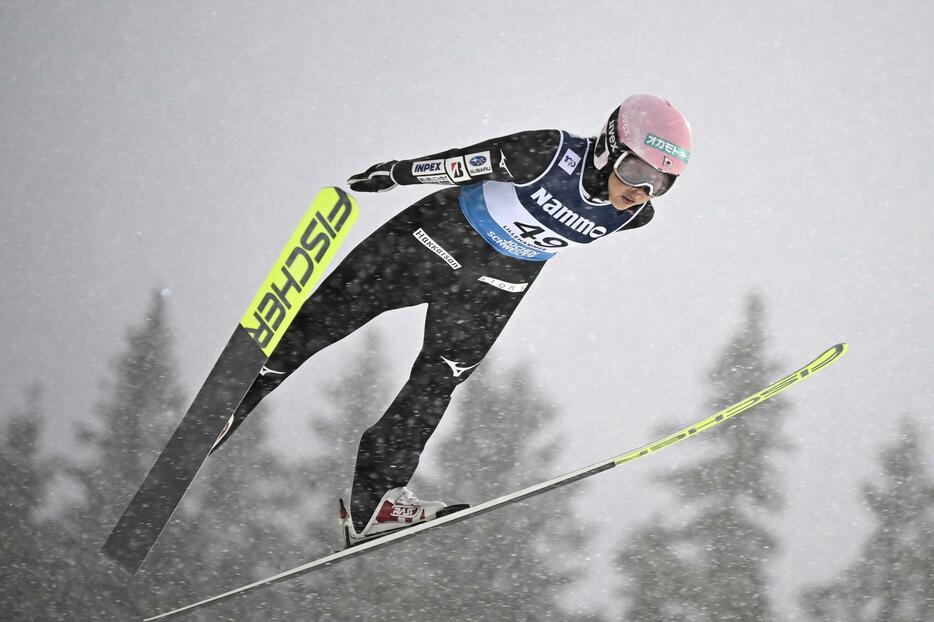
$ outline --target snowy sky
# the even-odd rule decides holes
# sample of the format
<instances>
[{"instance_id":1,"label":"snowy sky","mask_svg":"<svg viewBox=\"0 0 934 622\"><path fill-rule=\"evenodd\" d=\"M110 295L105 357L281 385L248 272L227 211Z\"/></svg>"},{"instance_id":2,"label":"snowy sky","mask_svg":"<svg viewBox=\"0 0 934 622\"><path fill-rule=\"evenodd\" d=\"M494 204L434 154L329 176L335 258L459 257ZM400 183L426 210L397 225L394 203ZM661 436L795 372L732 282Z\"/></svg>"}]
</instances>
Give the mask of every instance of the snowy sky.
<instances>
[{"instance_id":1,"label":"snowy sky","mask_svg":"<svg viewBox=\"0 0 934 622\"><path fill-rule=\"evenodd\" d=\"M779 526L784 539L779 597L789 600L800 581L827 578L845 564L869 526L859 502L859 481L873 473L878 444L893 441L898 415L931 419L934 320L932 174L922 155L934 139L933 7L928 3L832 2L554 2L524 1L468 3L181 2L74 3L4 2L0 7L0 269L3 287L0 321L8 336L0 377L0 404L19 403L24 383L39 378L47 388L46 407L58 423L47 440L68 443L71 421L87 413L130 324L138 322L154 287L166 288L178 341L177 358L184 389L193 396L296 221L314 194L377 161L420 155L523 129L555 127L593 135L625 95L645 91L669 97L692 121L695 143L690 167L648 228L565 253L547 267L488 358L501 364L528 362L566 413L566 449L554 474L617 454L647 441L660 421L690 422L705 415L703 374L739 320L746 294L757 290L766 301L771 354L791 371L839 340L851 343L847 358L789 394L795 408L785 431L798 448L782 460L789 504ZM630 516L642 511L650 473L691 455L688 448L637 463L588 483L587 498ZM320 355L274 398L281 411L302 411L316 384L356 353L359 336ZM390 339L400 385L419 346L422 309L390 313L375 324ZM408 188L360 198L363 214L350 242L357 241L426 191ZM283 430L302 430L305 422L282 415ZM302 444L284 442L283 451L301 455Z\"/></svg>"}]
</instances>

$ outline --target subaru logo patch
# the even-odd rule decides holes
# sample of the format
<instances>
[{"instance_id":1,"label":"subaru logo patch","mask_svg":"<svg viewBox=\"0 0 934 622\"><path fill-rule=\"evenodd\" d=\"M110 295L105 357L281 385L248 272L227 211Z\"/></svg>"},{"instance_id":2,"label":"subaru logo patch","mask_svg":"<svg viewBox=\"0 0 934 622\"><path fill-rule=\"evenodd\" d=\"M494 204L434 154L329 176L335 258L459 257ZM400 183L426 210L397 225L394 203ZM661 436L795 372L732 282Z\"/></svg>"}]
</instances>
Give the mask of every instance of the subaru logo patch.
<instances>
[{"instance_id":1,"label":"subaru logo patch","mask_svg":"<svg viewBox=\"0 0 934 622\"><path fill-rule=\"evenodd\" d=\"M477 167L481 166L487 162L487 158L481 155L476 155L478 156L473 157L469 162L472 166Z\"/></svg>"}]
</instances>

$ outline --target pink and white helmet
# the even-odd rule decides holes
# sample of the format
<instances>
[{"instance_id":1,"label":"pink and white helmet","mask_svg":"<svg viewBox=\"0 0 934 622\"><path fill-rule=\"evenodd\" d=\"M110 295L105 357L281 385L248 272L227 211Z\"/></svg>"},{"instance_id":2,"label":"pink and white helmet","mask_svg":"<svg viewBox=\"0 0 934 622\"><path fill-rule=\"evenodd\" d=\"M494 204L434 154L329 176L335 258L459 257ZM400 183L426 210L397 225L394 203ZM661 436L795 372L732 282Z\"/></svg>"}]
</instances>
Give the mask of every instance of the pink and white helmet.
<instances>
[{"instance_id":1,"label":"pink and white helmet","mask_svg":"<svg viewBox=\"0 0 934 622\"><path fill-rule=\"evenodd\" d=\"M692 147L692 136L689 122L668 100L652 95L638 94L629 97L611 114L596 141L593 159L594 167L603 170L608 164L612 165L623 152L629 151L659 171L674 176L680 175L689 160Z\"/></svg>"}]
</instances>

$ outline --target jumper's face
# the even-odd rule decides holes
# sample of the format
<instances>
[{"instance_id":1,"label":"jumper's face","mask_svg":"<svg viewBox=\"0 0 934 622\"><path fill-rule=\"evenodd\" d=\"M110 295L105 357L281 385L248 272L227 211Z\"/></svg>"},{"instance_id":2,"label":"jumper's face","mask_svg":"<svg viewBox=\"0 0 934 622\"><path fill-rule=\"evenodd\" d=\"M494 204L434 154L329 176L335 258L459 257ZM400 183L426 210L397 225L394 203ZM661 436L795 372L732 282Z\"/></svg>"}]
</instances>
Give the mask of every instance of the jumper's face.
<instances>
[{"instance_id":1,"label":"jumper's face","mask_svg":"<svg viewBox=\"0 0 934 622\"><path fill-rule=\"evenodd\" d=\"M609 199L614 208L621 211L640 205L648 201L650 197L647 191L644 187L634 187L625 183L614 174L610 174L608 180L608 189Z\"/></svg>"}]
</instances>

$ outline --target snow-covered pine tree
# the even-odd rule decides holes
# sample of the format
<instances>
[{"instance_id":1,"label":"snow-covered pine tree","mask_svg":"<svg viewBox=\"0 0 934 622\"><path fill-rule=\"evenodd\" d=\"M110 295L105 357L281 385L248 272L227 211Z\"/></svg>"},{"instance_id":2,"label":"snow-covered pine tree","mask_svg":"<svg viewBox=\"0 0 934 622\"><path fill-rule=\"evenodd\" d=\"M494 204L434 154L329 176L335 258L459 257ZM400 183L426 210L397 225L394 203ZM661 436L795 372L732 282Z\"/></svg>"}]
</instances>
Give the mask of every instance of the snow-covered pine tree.
<instances>
[{"instance_id":1,"label":"snow-covered pine tree","mask_svg":"<svg viewBox=\"0 0 934 622\"><path fill-rule=\"evenodd\" d=\"M182 413L183 397L177 382L165 297L156 289L140 324L128 329L125 350L114 360L112 377L104 387L107 392L97 406L95 421L83 426L79 434L80 445L91 457L69 470L85 493L80 506L57 520L61 530L69 539L67 561L71 574L68 590L59 603L61 610L76 619L129 619L150 612L155 604L180 595L173 591L171 580L165 578L178 570L150 563L135 579L100 555L100 547L152 464ZM172 557L162 550L156 556Z\"/></svg>"},{"instance_id":2,"label":"snow-covered pine tree","mask_svg":"<svg viewBox=\"0 0 934 622\"><path fill-rule=\"evenodd\" d=\"M422 614L436 613L443 619L504 621L581 619L592 615L592 610L579 606L570 612L563 608L562 594L582 573L581 551L586 539L573 510L575 496L582 489L571 487L466 522L425 537L409 555L410 564L419 569L420 581L414 586L399 585L397 601L400 610L419 593ZM462 387L463 395L455 411L448 414L455 426L442 441L431 450L440 469L432 486L424 486L424 496L456 502L479 503L552 477L560 444L556 427L559 413L527 368L500 370L487 363Z\"/></svg>"},{"instance_id":3,"label":"snow-covered pine tree","mask_svg":"<svg viewBox=\"0 0 934 622\"><path fill-rule=\"evenodd\" d=\"M781 395L758 406L754 412L734 420L699 441L708 448L703 458L660 476L658 480L672 488L679 506L691 508L689 517L667 526L649 525L639 531L618 557L619 567L627 579L623 590L629 601L628 619L639 620L645 611L663 612L663 619L721 622L766 622L777 618L769 599L767 559L776 553L777 539L765 524L764 513L779 511L781 504L780 486L773 462L777 451L788 447L780 431L789 406ZM755 294L748 299L742 324L727 344L707 376L712 395L706 409L714 413L775 380L778 367L767 359L763 301ZM638 561L653 556L666 562L657 566L660 573L646 573ZM659 582L671 586L671 591L659 589Z\"/></svg>"},{"instance_id":4,"label":"snow-covered pine tree","mask_svg":"<svg viewBox=\"0 0 934 622\"><path fill-rule=\"evenodd\" d=\"M575 576L570 563L580 558L577 547L584 539L571 515L569 496L558 502L551 496L414 539L313 574L287 585L295 607L320 620L351 620L423 618L469 620L572 620L581 618L561 609L561 593ZM547 467L558 448L551 425L558 414L525 371L512 371L494 383L488 369L486 374L477 373L463 388L462 406L445 415L458 423L439 444L429 444L425 458L439 466L431 479L422 470L412 484L421 497L479 502L554 475ZM316 456L301 468L308 480L308 496L319 509L310 512L306 540L317 555L340 546L335 499L349 492L357 447L363 430L382 413L394 395L383 379L385 354L375 333L368 333L365 348L346 376L330 389L332 408L325 412L320 404L311 418L314 434L328 451ZM547 505L547 511L536 512L534 504ZM517 409L506 406L517 403L523 405Z\"/></svg>"},{"instance_id":5,"label":"snow-covered pine tree","mask_svg":"<svg viewBox=\"0 0 934 622\"><path fill-rule=\"evenodd\" d=\"M900 422L895 442L879 452L881 483L866 483L863 487L864 502L876 520L876 526L854 562L833 582L807 589L802 595L802 603L811 618L823 622L927 622L934 619L934 479L925 469L922 428L914 419L905 418Z\"/></svg>"},{"instance_id":6,"label":"snow-covered pine tree","mask_svg":"<svg viewBox=\"0 0 934 622\"><path fill-rule=\"evenodd\" d=\"M40 457L38 443L44 419L40 387L35 385L27 390L23 407L16 409L0 428L0 561L0 619L14 621L48 619L53 613L51 609L57 583L49 574L45 562L45 557L50 540L37 515L42 509L52 473L45 461Z\"/></svg>"},{"instance_id":7,"label":"snow-covered pine tree","mask_svg":"<svg viewBox=\"0 0 934 622\"><path fill-rule=\"evenodd\" d=\"M291 488L298 490L303 509L299 512L303 559L295 563L305 562L342 548L344 544L338 526L338 498L349 499L357 448L363 431L379 417L394 397L385 377L387 355L379 334L374 328L364 329L362 348L341 376L322 389L324 399L318 400L306 415L314 441L308 452L308 459L290 469ZM388 619L399 617L386 602L386 590L383 582L386 575L386 558L399 552L391 549L334 566L276 587L284 598L282 605L308 618L322 621Z\"/></svg>"}]
</instances>

